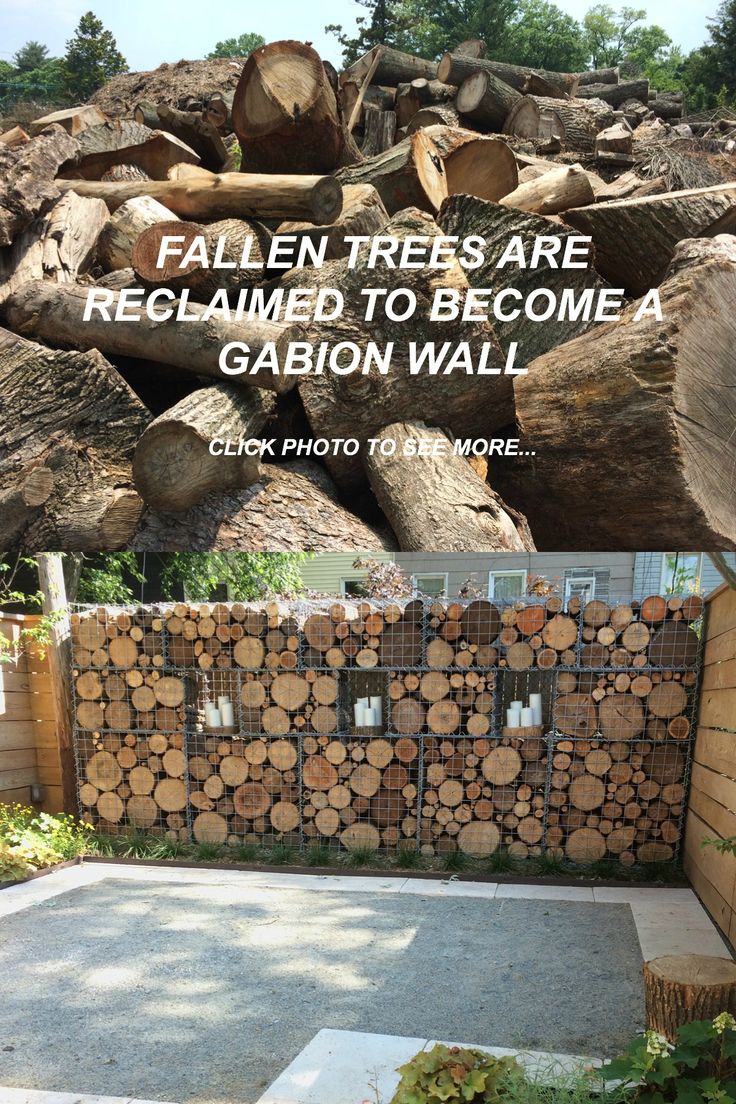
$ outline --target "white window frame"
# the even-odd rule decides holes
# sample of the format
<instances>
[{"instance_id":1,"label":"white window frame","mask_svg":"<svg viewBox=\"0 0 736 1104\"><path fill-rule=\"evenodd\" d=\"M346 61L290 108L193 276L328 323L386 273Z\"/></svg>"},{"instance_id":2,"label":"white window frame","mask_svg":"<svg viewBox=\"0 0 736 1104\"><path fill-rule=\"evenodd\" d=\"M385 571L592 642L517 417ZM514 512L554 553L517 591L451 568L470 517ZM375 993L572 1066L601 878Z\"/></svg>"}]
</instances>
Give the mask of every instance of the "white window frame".
<instances>
[{"instance_id":1,"label":"white window frame","mask_svg":"<svg viewBox=\"0 0 736 1104\"><path fill-rule=\"evenodd\" d=\"M595 574L587 576L576 576L574 575L565 577L565 603L571 598L571 584L577 585L582 584L590 586L590 593L587 601L595 599L596 583L596 579Z\"/></svg>"},{"instance_id":2,"label":"white window frame","mask_svg":"<svg viewBox=\"0 0 736 1104\"><path fill-rule=\"evenodd\" d=\"M349 576L340 578L340 595L348 597L356 597L350 594L346 589L346 584L359 582L360 583L364 583L366 579L366 576Z\"/></svg>"},{"instance_id":3,"label":"white window frame","mask_svg":"<svg viewBox=\"0 0 736 1104\"><path fill-rule=\"evenodd\" d=\"M420 593L417 582L418 579L424 578L443 579L442 595L448 596L449 580L449 572L429 572L431 571L412 574L412 583L413 593L416 595Z\"/></svg>"},{"instance_id":4,"label":"white window frame","mask_svg":"<svg viewBox=\"0 0 736 1104\"><path fill-rule=\"evenodd\" d=\"M698 586L702 591L703 552L692 552L663 552L662 557L660 577L660 587L661 593L668 593L666 577L669 571L667 563L668 556L696 556L698 559L695 576Z\"/></svg>"},{"instance_id":5,"label":"white window frame","mask_svg":"<svg viewBox=\"0 0 736 1104\"><path fill-rule=\"evenodd\" d=\"M528 572L524 567L519 569L499 570L493 570L489 571L488 589L488 598L495 598L495 579L505 577L520 576L522 583L520 597L525 596L528 584Z\"/></svg>"}]
</instances>

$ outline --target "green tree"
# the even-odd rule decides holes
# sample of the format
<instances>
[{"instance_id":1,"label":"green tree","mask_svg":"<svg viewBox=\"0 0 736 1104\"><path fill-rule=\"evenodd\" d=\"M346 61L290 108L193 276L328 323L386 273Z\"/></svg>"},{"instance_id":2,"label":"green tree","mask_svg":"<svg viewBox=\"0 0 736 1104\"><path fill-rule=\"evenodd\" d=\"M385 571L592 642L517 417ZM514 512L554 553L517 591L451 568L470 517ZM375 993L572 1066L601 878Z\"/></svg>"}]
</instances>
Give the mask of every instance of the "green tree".
<instances>
[{"instance_id":1,"label":"green tree","mask_svg":"<svg viewBox=\"0 0 736 1104\"><path fill-rule=\"evenodd\" d=\"M593 68L603 68L616 66L625 58L633 41L632 34L635 24L646 18L646 10L623 6L618 13L607 4L596 4L588 10L583 20L588 50Z\"/></svg>"},{"instance_id":2,"label":"green tree","mask_svg":"<svg viewBox=\"0 0 736 1104\"><path fill-rule=\"evenodd\" d=\"M13 62L16 70L22 73L27 72L41 68L48 59L48 51L47 47L35 40L30 40L13 55Z\"/></svg>"},{"instance_id":3,"label":"green tree","mask_svg":"<svg viewBox=\"0 0 736 1104\"><path fill-rule=\"evenodd\" d=\"M489 58L505 58L507 54L511 22L517 15L519 8L519 0L414 0L414 4L423 24L430 28L426 37L425 56L437 57L445 52L450 51L462 41L475 38L483 40L487 45Z\"/></svg>"},{"instance_id":4,"label":"green tree","mask_svg":"<svg viewBox=\"0 0 736 1104\"><path fill-rule=\"evenodd\" d=\"M518 14L509 29L507 60L513 63L552 70L576 72L584 68L588 58L587 44L582 27L575 19L547 0L521 0Z\"/></svg>"},{"instance_id":5,"label":"green tree","mask_svg":"<svg viewBox=\"0 0 736 1104\"><path fill-rule=\"evenodd\" d=\"M205 56L210 59L215 58L246 57L252 52L265 44L265 40L262 35L252 32L245 32L239 36L226 39L217 43L212 51Z\"/></svg>"},{"instance_id":6,"label":"green tree","mask_svg":"<svg viewBox=\"0 0 736 1104\"><path fill-rule=\"evenodd\" d=\"M390 45L401 49L410 47L407 35L412 16L410 10L413 5L395 0L356 0L368 13L356 18L356 32L352 36L346 32L341 24L330 24L325 27L325 32L335 35L343 50L343 64L348 66L376 45Z\"/></svg>"},{"instance_id":7,"label":"green tree","mask_svg":"<svg viewBox=\"0 0 736 1104\"><path fill-rule=\"evenodd\" d=\"M127 62L117 48L115 39L110 31L105 29L101 21L90 11L81 17L73 38L68 41L65 62L69 92L79 99L86 100L110 78L127 70Z\"/></svg>"},{"instance_id":8,"label":"green tree","mask_svg":"<svg viewBox=\"0 0 736 1104\"><path fill-rule=\"evenodd\" d=\"M736 97L736 0L723 0L714 20L709 21L709 33L711 42L704 47L706 58L711 68L709 79L709 87L716 95L720 89L724 88L729 102L733 102Z\"/></svg>"}]
</instances>

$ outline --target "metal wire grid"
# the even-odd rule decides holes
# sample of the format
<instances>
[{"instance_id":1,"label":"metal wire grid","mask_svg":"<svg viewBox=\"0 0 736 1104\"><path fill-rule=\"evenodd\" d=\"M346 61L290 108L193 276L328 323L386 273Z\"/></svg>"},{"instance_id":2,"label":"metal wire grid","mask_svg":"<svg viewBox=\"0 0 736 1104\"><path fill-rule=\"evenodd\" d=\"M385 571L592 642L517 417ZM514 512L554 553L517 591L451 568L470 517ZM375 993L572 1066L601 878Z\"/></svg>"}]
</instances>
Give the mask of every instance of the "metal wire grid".
<instances>
[{"instance_id":1,"label":"metal wire grid","mask_svg":"<svg viewBox=\"0 0 736 1104\"><path fill-rule=\"evenodd\" d=\"M92 755L99 755L100 751L104 751L109 755L116 755L123 752L123 762L130 762L130 752L124 752L122 747L128 748L134 739L137 747L139 742L151 736L160 738L155 741L154 748L150 748L146 743L144 750L153 761L153 766L159 768L163 765L157 762L155 749L160 743L163 736L171 736L176 744L179 740L179 734L183 728L182 748L172 747L167 747L167 752L172 752L169 756L169 761L175 761L177 757L172 753L178 751L183 751L187 765L190 757L194 759L207 758L197 755L202 734L197 728L201 723L201 717L194 714L195 706L193 702L184 704L184 711L191 713L187 724L180 725L171 733L161 731L161 726L146 727L136 728L134 732L124 732L125 725L120 728L120 735L119 747L114 729L103 732L95 731L77 725L77 739L75 745L80 782L80 798L89 800L92 795L89 789L89 782L84 780L84 768L86 763ZM192 779L189 770L184 770L183 780L186 800L184 811L181 816L182 824L176 815L180 811L175 809L170 810L164 809L161 814L157 814L157 818L152 824L148 823L153 815L150 800L150 793L142 792L127 792L126 785L130 789L130 782L118 783L123 786L122 795L115 790L115 797L110 790L102 791L103 796L106 792L112 796L104 797L103 806L111 813L113 818L112 823L116 823L114 818L119 809L118 803L114 797L125 803L123 812L127 814L129 805L133 806L133 815L121 815L117 823L124 827L143 827L156 830L165 831L169 834L176 833L181 836L194 834L196 839L199 835L202 839L209 834L212 839L222 839L222 828L213 821L207 829L207 819L200 819L203 813L211 813L217 811L216 803L214 808L204 807L197 810L197 806L192 804L190 797L191 792L195 795L195 802L202 799L197 796L200 792L204 791L204 785L200 785L207 779L198 778ZM232 842L238 838L248 838L262 840L266 837L287 839L290 843L298 837L299 842L303 843L308 839L313 838L309 832L305 832L305 826L311 820L309 816L305 818L304 813L305 808L311 804L304 787L303 770L304 759L306 758L304 751L304 740L310 741L311 737L307 736L294 735L290 732L288 738L297 745L297 761L298 768L296 780L286 778L286 796L290 799L294 797L294 787L298 789L298 801L291 800L287 803L295 806L299 818L298 829L295 825L293 831L289 826L295 818L295 813L291 810L278 810L284 813L284 818L277 817L277 825L272 824L273 831L265 831L266 825L260 823L258 816L252 818L254 827L260 828L260 832L241 832L244 826L237 820L230 824L225 816L226 829L233 827L237 830L233 832L226 830L225 837ZM379 831L379 837L376 841L375 831L366 826L371 824L370 816L371 804L371 795L364 795L366 806L360 805L355 818L352 822L356 827L349 838L350 845L355 846L361 845L359 838L362 831L366 842L362 845L367 846L374 842L379 846L395 845L399 843L406 845L409 838L404 829L402 839L396 839L394 830L396 826L395 813L388 807L390 803L386 802L386 811L382 812L379 807L380 802L375 799L375 795L372 795L373 809L382 819L388 818L384 831ZM150 668L145 674L145 682L155 680L157 675L161 674L160 668L168 667L171 657L171 652L169 646L169 635L164 630L166 615L165 609L143 611L143 617L144 623L149 616L154 617L160 613L162 622L161 631L161 639L162 643L160 652L151 644L150 637L156 634L146 630L150 626L143 625L144 630L139 658L143 657L143 669ZM224 687L226 679L232 693L233 680L234 678L239 689L245 681L252 681L252 675L260 674L266 669L260 668L253 672L211 669L203 671L199 669L193 670L186 668L181 671L181 675L190 678L194 675L203 681L205 689L196 691L196 697L202 696L203 700L207 698L208 692L216 696L216 690ZM432 751L432 744L427 743L435 738L428 735L425 728L423 732L415 733L413 738L417 740L418 756L417 754L418 763L414 775L409 771L410 780L404 785L415 785L417 790L416 801L420 804L424 800L425 790L428 786L423 776L426 772L428 751ZM340 737L333 742L353 741L349 749L350 755L355 750L359 752L364 749L366 742L364 738L361 745L361 737L352 732L348 735L351 729L349 716L343 703L338 703L338 721L336 727ZM342 826L345 820L350 818L355 811L351 808L350 816L342 815L340 822L340 837L337 836L337 828L332 832L332 825L334 821L334 816L325 810L331 807L322 805L322 810L317 809L313 815L315 818L317 812L322 812L320 823L328 826L332 834L325 836L323 832L318 833L321 842L327 841L332 845L337 837L342 845L349 841L340 839L344 830ZM549 786L543 786L542 793L544 804L542 820L545 834L542 843L546 842L548 846L552 846L557 833L553 833L553 837L548 841L546 840L547 822L547 816L550 810L549 797L555 791ZM490 736L497 738L501 727L500 723L501 719L500 711L503 707L501 698L498 694L494 699L494 704L492 708L492 716L493 722L490 727ZM522 678L529 678L528 686L534 684L537 689L540 683L533 683L533 676L540 676L545 677L548 673L532 669L529 673L513 672L507 668L502 671L504 679L516 678L518 687L518 680ZM231 694L237 705L237 718L241 733L246 734L251 726L244 722L240 691L237 695ZM415 838L417 845L426 850L431 846L423 833L422 818L416 817L416 833ZM146 781L145 770L151 768L144 764L143 770L138 770L135 779L135 790L145 789ZM527 844L522 840L510 839L508 833L504 836L502 831L501 838L505 843L513 845L518 844L516 848L517 853L522 853L522 848ZM692 732L692 713L696 696L695 689L693 687L686 710ZM229 789L225 788L226 784L222 782L224 789L218 797L212 797L207 793L208 801L231 800ZM685 740L688 753L685 757L685 765L683 774L684 784L686 784L689 771L689 747L692 736ZM317 672L314 667L311 671L319 677L326 675L334 678L337 673L333 668L326 668ZM219 788L220 782L215 780L218 776L213 770L208 777L214 776L209 783L209 790L214 791ZM679 818L678 825L680 829L684 812L684 801L679 808L674 804L674 814ZM454 739L467 739L462 735L457 736L453 733L447 733L444 738L444 742L450 742ZM164 766L165 777L158 777L155 781L156 786L170 778L169 773ZM697 670L697 655L694 661L689 653L687 657L690 661L689 668ZM404 669L408 673L418 671L428 672L427 667L417 668L412 667ZM579 637L578 646L582 647L583 643L581 638L583 623L582 617L579 622ZM374 677L379 675L383 668L378 668L364 674ZM114 665L110 665L108 660L106 679L110 677L109 672L116 673ZM410 820L406 827L410 827L411 808L409 808L402 820ZM399 734L387 734L386 742L390 743L392 739L399 738ZM645 668L637 668L635 677L640 677L645 672ZM209 750L205 746L208 756L216 756L218 752ZM262 732L258 738L267 744L268 737L264 738ZM236 813L230 814L229 807L225 806L227 815L241 816ZM547 743L558 738L554 735L547 738ZM533 791L533 797L539 797L537 781L537 789ZM471 847L473 843L472 834L469 829L466 833L471 839ZM677 841L673 841L674 845L673 852L673 858L676 851ZM303 670L302 664L298 661L297 670ZM394 668L392 672L395 676L401 673ZM197 770L205 769L198 764L194 764ZM462 823L457 832L458 836L463 829ZM668 827L668 834L673 835L673 829ZM491 801L495 795L491 787ZM134 616L139 616L141 611L135 611ZM677 669L682 669L682 664L677 663ZM193 829L196 822L198 826L196 833ZM552 756L547 756L547 761L549 764ZM276 793L280 795L283 791L276 789ZM354 673L360 677L361 673L359 670ZM148 641L144 644L144 637L149 637ZM555 674L559 674L561 668L557 668ZM160 677L168 677L168 671ZM471 820L475 823L476 818L471 815ZM487 843L481 843L481 851ZM415 774L417 782L411 781ZM323 799L319 798L317 804L321 804ZM92 655L90 655L90 666L92 666ZM277 805L276 801L271 801L271 805ZM384 699L384 705L388 706L388 702ZM342 801L342 796L338 794L338 799ZM425 626L427 618L422 619ZM445 832L443 837L447 837L449 833ZM163 815L164 811L166 814L165 823ZM508 799L502 796L502 802ZM395 807L395 798L391 800ZM532 843L532 848L536 850L536 846ZM550 765L549 774L553 773ZM315 794L323 791L315 790ZM159 654L162 659L157 661ZM513 692L518 694L518 688ZM241 817L242 821L249 819ZM604 669L600 669L601 676ZM346 670L345 675L351 673ZM495 746L509 746L503 744ZM258 779L251 779L255 783ZM142 764L136 763L139 768ZM539 816L537 807L535 811ZM114 749L112 744L117 744ZM523 780L519 785L524 785ZM209 737L210 741L215 737ZM618 831L615 827L612 831ZM425 638L430 634L425 634ZM656 674L661 673L661 669ZM590 827L586 823L585 827ZM372 828L376 827L374 823ZM509 827L508 823L505 827Z\"/></svg>"}]
</instances>

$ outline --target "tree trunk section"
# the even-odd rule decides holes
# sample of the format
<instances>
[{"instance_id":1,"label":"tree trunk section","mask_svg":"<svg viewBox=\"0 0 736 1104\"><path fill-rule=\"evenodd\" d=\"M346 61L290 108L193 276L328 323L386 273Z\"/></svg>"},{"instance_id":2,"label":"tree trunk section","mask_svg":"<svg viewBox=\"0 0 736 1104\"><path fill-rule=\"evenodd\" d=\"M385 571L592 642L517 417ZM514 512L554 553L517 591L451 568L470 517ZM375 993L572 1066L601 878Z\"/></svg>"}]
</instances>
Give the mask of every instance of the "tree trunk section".
<instances>
[{"instance_id":1,"label":"tree trunk section","mask_svg":"<svg viewBox=\"0 0 736 1104\"><path fill-rule=\"evenodd\" d=\"M456 102L457 109L462 116L487 129L499 132L503 130L506 119L521 97L511 86L500 80L487 70L478 70L467 77L459 87Z\"/></svg>"},{"instance_id":2,"label":"tree trunk section","mask_svg":"<svg viewBox=\"0 0 736 1104\"><path fill-rule=\"evenodd\" d=\"M426 129L426 133L438 149L446 177L448 194L468 194L482 199L496 201L516 189L518 182L518 171L514 154L505 142L496 138L460 128L436 125Z\"/></svg>"},{"instance_id":3,"label":"tree trunk section","mask_svg":"<svg viewBox=\"0 0 736 1104\"><path fill-rule=\"evenodd\" d=\"M232 104L232 122L243 152L242 171L271 173L290 172L309 174L328 172L355 159L346 137L335 94L318 54L309 45L293 41L280 41L260 47L249 55L239 81Z\"/></svg>"},{"instance_id":4,"label":"tree trunk section","mask_svg":"<svg viewBox=\"0 0 736 1104\"><path fill-rule=\"evenodd\" d=\"M728 305L736 292L736 254L728 238L683 243L677 250L674 269L660 289L664 322L646 316L635 322L636 303L625 310L620 321L599 325L588 334L553 350L531 364L529 375L515 380L517 414L522 431L538 453L533 475L538 484L534 502L524 499L524 507L541 524L553 525L563 548L577 547L582 539L592 549L623 548L635 542L687 543L695 547L732 548L736 540L736 493L720 477L736 460L732 429L736 415L731 376L731 351L736 343L736 321ZM646 486L657 489L655 494L647 493L637 479L618 480L610 461L625 438L628 472L646 472ZM574 478L570 475L571 455L576 455ZM596 500L600 508L592 516L589 503ZM520 468L531 478L527 463ZM551 515L546 504L555 502ZM588 442L582 452L578 442Z\"/></svg>"},{"instance_id":5,"label":"tree trunk section","mask_svg":"<svg viewBox=\"0 0 736 1104\"><path fill-rule=\"evenodd\" d=\"M366 157L371 157L384 152L393 146L395 137L397 119L395 111L383 111L369 105L366 108L364 118L364 137L361 149L362 154Z\"/></svg>"},{"instance_id":6,"label":"tree trunk section","mask_svg":"<svg viewBox=\"0 0 736 1104\"><path fill-rule=\"evenodd\" d=\"M142 232L149 227L160 222L175 221L175 215L155 199L144 195L128 200L117 208L107 225L103 228L98 244L98 259L106 273L131 267L133 246ZM76 195L71 192L67 195Z\"/></svg>"},{"instance_id":7,"label":"tree trunk section","mask_svg":"<svg viewBox=\"0 0 736 1104\"><path fill-rule=\"evenodd\" d=\"M114 321L117 297L113 292L109 322L98 315L86 322L82 321L89 288L77 285L55 286L44 282L25 285L6 302L6 315L11 326L19 333L46 341L158 362L224 381L219 359L221 348L231 341L243 341L254 354L273 341L280 356L290 343L300 338L299 327L277 322L229 322L213 317L204 322L177 322L175 315L163 322L148 319L144 308L126 308L130 319ZM230 378L239 385L264 387L282 394L294 386L297 378L269 372L254 375L247 372ZM189 303L189 313L193 312L197 304Z\"/></svg>"},{"instance_id":8,"label":"tree trunk section","mask_svg":"<svg viewBox=\"0 0 736 1104\"><path fill-rule=\"evenodd\" d=\"M168 551L253 551L266 549L288 551L336 551L395 550L395 542L391 535L374 530L339 505L334 486L322 469L313 464L299 463L263 466L259 482L235 494L212 495L185 513L176 515L147 512L131 545L138 551L158 549Z\"/></svg>"},{"instance_id":9,"label":"tree trunk section","mask_svg":"<svg viewBox=\"0 0 736 1104\"><path fill-rule=\"evenodd\" d=\"M0 379L5 405L5 422L0 443L0 482L4 485L3 530L4 547L23 548L26 553L56 548L72 551L115 550L127 544L144 506L132 485L131 464L134 446L151 417L113 367L98 353L56 352L19 339L6 342L0 355ZM14 510L7 499L16 494Z\"/></svg>"},{"instance_id":10,"label":"tree trunk section","mask_svg":"<svg viewBox=\"0 0 736 1104\"><path fill-rule=\"evenodd\" d=\"M481 58L472 58L454 53L447 53L442 58L437 68L437 76L440 81L458 86L472 74L479 71L486 71L518 92L523 93L525 81L532 73L536 73L569 95L574 95L578 80L577 75L529 68Z\"/></svg>"},{"instance_id":11,"label":"tree trunk section","mask_svg":"<svg viewBox=\"0 0 736 1104\"><path fill-rule=\"evenodd\" d=\"M571 99L567 101L527 95L522 98L511 111L504 126L504 132L518 137L541 141L557 138L567 150L587 152L593 150L597 134L614 123L613 110L601 101Z\"/></svg>"},{"instance_id":12,"label":"tree trunk section","mask_svg":"<svg viewBox=\"0 0 736 1104\"><path fill-rule=\"evenodd\" d=\"M406 138L390 149L357 165L340 170L336 177L342 185L370 184L376 189L390 215L409 207L416 207L430 213L436 212L447 193L445 176L437 165L438 157L436 146L420 132Z\"/></svg>"},{"instance_id":13,"label":"tree trunk section","mask_svg":"<svg viewBox=\"0 0 736 1104\"><path fill-rule=\"evenodd\" d=\"M503 196L499 201L500 205L543 215L555 214L573 207L583 206L595 202L595 197L587 174L580 164L556 168L532 181L522 184L513 191Z\"/></svg>"},{"instance_id":14,"label":"tree trunk section","mask_svg":"<svg viewBox=\"0 0 736 1104\"><path fill-rule=\"evenodd\" d=\"M707 238L717 234L730 234L736 230L736 183L727 183L709 187L647 196L642 198L606 202L568 211L564 220L581 232L592 237L595 247L596 269L615 286L624 287L629 295L638 296L659 285L672 258L677 243L686 238Z\"/></svg>"},{"instance_id":15,"label":"tree trunk section","mask_svg":"<svg viewBox=\"0 0 736 1104\"><path fill-rule=\"evenodd\" d=\"M0 143L0 247L7 246L51 203L59 197L59 188L55 180L60 167L77 155L80 146L61 126L54 125L27 143L13 147Z\"/></svg>"},{"instance_id":16,"label":"tree trunk section","mask_svg":"<svg viewBox=\"0 0 736 1104\"><path fill-rule=\"evenodd\" d=\"M646 105L649 99L649 81L645 79L621 82L616 84L604 83L596 83L586 84L578 90L578 97L582 99L595 98L605 101L612 107L617 109L628 100L637 100Z\"/></svg>"},{"instance_id":17,"label":"tree trunk section","mask_svg":"<svg viewBox=\"0 0 736 1104\"><path fill-rule=\"evenodd\" d=\"M389 216L376 189L371 184L357 184L343 187L343 209L338 219L332 224L325 226L316 226L310 222L284 222L277 228L280 235L294 235L298 238L309 237L317 244L324 238L328 239L324 259L330 260L348 256L351 247L344 239L350 236L371 236L379 232L389 220Z\"/></svg>"},{"instance_id":18,"label":"tree trunk section","mask_svg":"<svg viewBox=\"0 0 736 1104\"><path fill-rule=\"evenodd\" d=\"M397 536L402 551L424 551L434 548L458 552L471 547L484 551L513 551L534 550L525 519L518 517L515 522L487 484L480 479L463 457L453 455L453 444L440 430L430 429L422 422L389 424L376 435L379 441L396 441L396 452L388 457L377 449L365 458L366 470L376 497ZM444 449L440 455L407 457L402 453L409 438L434 446L436 441Z\"/></svg>"},{"instance_id":19,"label":"tree trunk section","mask_svg":"<svg viewBox=\"0 0 736 1104\"><path fill-rule=\"evenodd\" d=\"M346 70L343 76L343 84L346 79L360 81L372 66L376 54L379 54L379 62L372 79L375 84L394 87L418 78L433 80L437 77L437 64L383 45L375 47Z\"/></svg>"},{"instance_id":20,"label":"tree trunk section","mask_svg":"<svg viewBox=\"0 0 736 1104\"><path fill-rule=\"evenodd\" d=\"M210 454L210 443L215 438L236 444L255 438L275 406L275 396L259 389L247 390L223 384L193 392L153 421L137 443L133 464L133 474L137 490L147 505L158 511L177 513L193 507L208 494L244 488L258 480L260 473L259 455L217 456Z\"/></svg>"},{"instance_id":21,"label":"tree trunk section","mask_svg":"<svg viewBox=\"0 0 736 1104\"><path fill-rule=\"evenodd\" d=\"M225 218L304 219L317 224L331 223L339 216L342 203L342 190L335 178L320 176L290 176L225 173L206 177L125 183L89 181L56 181L61 190L74 190L78 195L104 199L111 212L130 199L143 195L153 197L181 218L212 220ZM2 226L2 211L0 207L0 230Z\"/></svg>"},{"instance_id":22,"label":"tree trunk section","mask_svg":"<svg viewBox=\"0 0 736 1104\"><path fill-rule=\"evenodd\" d=\"M181 111L164 103L158 103L157 110L161 129L169 132L197 154L202 166L214 172L220 172L229 160L229 154L217 129L200 114L188 111Z\"/></svg>"},{"instance_id":23,"label":"tree trunk section","mask_svg":"<svg viewBox=\"0 0 736 1104\"><path fill-rule=\"evenodd\" d=\"M678 1028L694 1021L711 1020L722 1012L736 1013L736 964L727 958L691 954L664 956L644 963L643 968L647 1028L665 1036L671 1042L675 1042Z\"/></svg>"}]
</instances>

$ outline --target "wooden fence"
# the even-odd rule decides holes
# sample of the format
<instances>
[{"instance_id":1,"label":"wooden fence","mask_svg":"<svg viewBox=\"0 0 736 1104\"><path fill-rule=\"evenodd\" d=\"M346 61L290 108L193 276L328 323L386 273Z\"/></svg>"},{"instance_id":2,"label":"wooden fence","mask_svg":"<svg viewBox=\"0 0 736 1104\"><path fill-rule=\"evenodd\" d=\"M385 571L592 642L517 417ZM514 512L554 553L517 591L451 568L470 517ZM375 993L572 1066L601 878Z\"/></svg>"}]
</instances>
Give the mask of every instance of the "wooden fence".
<instances>
[{"instance_id":1,"label":"wooden fence","mask_svg":"<svg viewBox=\"0 0 736 1104\"><path fill-rule=\"evenodd\" d=\"M703 840L736 836L736 593L724 584L707 598L706 636L697 732L693 759L684 853L685 870L691 882L718 925L732 944L736 944L736 857L701 845Z\"/></svg>"},{"instance_id":2,"label":"wooden fence","mask_svg":"<svg viewBox=\"0 0 736 1104\"><path fill-rule=\"evenodd\" d=\"M31 786L39 783L42 787L42 801L36 806L44 811L57 812L63 808L60 761L52 694L47 660L35 654L24 654L14 663L0 665L0 802L30 804ZM38 621L37 617L2 613L0 617L0 633L10 640L17 640L22 630L33 626Z\"/></svg>"}]
</instances>

